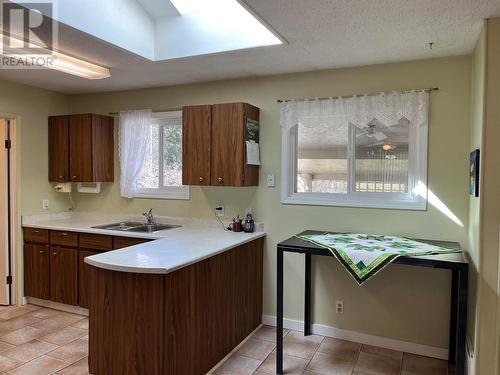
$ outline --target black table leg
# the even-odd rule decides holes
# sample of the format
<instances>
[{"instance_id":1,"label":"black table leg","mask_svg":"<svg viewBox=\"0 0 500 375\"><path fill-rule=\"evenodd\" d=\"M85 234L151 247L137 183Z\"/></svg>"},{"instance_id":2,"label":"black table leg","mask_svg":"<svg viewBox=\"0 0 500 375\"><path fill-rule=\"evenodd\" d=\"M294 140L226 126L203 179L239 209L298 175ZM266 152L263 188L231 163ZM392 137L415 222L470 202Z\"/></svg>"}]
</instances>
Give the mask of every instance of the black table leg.
<instances>
[{"instance_id":1,"label":"black table leg","mask_svg":"<svg viewBox=\"0 0 500 375\"><path fill-rule=\"evenodd\" d=\"M311 258L312 258L311 254L305 253L305 292L304 311L304 335L306 336L311 335Z\"/></svg>"},{"instance_id":2,"label":"black table leg","mask_svg":"<svg viewBox=\"0 0 500 375\"><path fill-rule=\"evenodd\" d=\"M458 292L459 286L458 269L452 269L451 293L450 316L449 344L449 353L448 362L453 365L457 364L456 363L457 332L458 305Z\"/></svg>"},{"instance_id":3,"label":"black table leg","mask_svg":"<svg viewBox=\"0 0 500 375\"><path fill-rule=\"evenodd\" d=\"M276 333L276 374L283 374L283 255L284 251L278 247L277 252L277 310Z\"/></svg>"},{"instance_id":4,"label":"black table leg","mask_svg":"<svg viewBox=\"0 0 500 375\"><path fill-rule=\"evenodd\" d=\"M457 336L456 361L456 375L465 375L466 358L466 336L467 314L467 305L468 283L468 265L462 265L459 270L458 277L458 313Z\"/></svg>"}]
</instances>

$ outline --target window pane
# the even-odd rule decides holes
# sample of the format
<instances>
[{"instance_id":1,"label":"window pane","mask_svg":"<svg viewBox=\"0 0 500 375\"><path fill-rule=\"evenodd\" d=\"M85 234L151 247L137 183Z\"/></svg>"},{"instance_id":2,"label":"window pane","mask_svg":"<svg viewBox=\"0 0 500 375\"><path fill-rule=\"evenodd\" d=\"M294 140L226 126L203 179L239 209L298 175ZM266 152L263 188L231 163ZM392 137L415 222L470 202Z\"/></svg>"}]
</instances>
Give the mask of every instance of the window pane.
<instances>
[{"instance_id":1,"label":"window pane","mask_svg":"<svg viewBox=\"0 0 500 375\"><path fill-rule=\"evenodd\" d=\"M402 121L398 124L386 127L375 121L371 121L368 127L361 129L353 126L356 138L355 142L356 172L356 178L355 189L358 192L408 192L408 167L409 133L409 123L406 121Z\"/></svg>"},{"instance_id":2,"label":"window pane","mask_svg":"<svg viewBox=\"0 0 500 375\"><path fill-rule=\"evenodd\" d=\"M182 126L164 126L163 139L163 172L164 176L163 181L164 186L182 186Z\"/></svg>"},{"instance_id":3,"label":"window pane","mask_svg":"<svg viewBox=\"0 0 500 375\"><path fill-rule=\"evenodd\" d=\"M148 137L148 145L146 157L145 162L142 169L138 179L138 185L139 189L155 189L159 188L159 125L151 125Z\"/></svg>"},{"instance_id":4,"label":"window pane","mask_svg":"<svg viewBox=\"0 0 500 375\"><path fill-rule=\"evenodd\" d=\"M348 190L348 180L347 175L348 163L347 159L348 127L344 122L338 121L334 118L323 117L321 118L308 118L300 121L298 127L298 138L297 183L296 192L303 192L326 193L339 193L346 194Z\"/></svg>"}]
</instances>

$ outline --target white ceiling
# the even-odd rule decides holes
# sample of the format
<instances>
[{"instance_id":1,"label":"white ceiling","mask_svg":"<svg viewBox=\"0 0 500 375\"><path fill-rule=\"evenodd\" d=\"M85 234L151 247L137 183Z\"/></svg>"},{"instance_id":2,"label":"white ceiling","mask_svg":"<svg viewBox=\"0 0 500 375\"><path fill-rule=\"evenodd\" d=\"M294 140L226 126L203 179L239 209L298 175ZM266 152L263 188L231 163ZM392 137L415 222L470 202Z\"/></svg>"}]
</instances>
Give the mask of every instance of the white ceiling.
<instances>
[{"instance_id":1,"label":"white ceiling","mask_svg":"<svg viewBox=\"0 0 500 375\"><path fill-rule=\"evenodd\" d=\"M166 0L137 0L139 4L143 7L150 17L154 19L166 17L178 16L179 13L170 1Z\"/></svg>"},{"instance_id":2,"label":"white ceiling","mask_svg":"<svg viewBox=\"0 0 500 375\"><path fill-rule=\"evenodd\" d=\"M245 0L248 5L290 44L258 48L162 61L152 62L75 29L62 25L59 30L59 48L78 57L110 67L112 76L108 79L91 81L52 71L26 71L0 70L0 78L68 93L96 92L160 86L264 75L383 63L470 53L473 49L481 29L482 19L500 15L500 0L355 0ZM143 8L148 12L148 0L141 0ZM434 48L430 51L426 43L435 42Z\"/></svg>"}]
</instances>

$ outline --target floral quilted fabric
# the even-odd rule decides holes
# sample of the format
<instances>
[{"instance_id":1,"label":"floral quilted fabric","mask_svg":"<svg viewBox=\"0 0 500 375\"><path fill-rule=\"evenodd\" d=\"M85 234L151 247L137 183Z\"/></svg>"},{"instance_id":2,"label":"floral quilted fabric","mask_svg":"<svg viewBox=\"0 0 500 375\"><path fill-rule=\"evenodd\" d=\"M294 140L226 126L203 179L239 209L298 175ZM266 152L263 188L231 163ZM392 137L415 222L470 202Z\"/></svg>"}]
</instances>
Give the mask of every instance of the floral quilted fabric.
<instances>
[{"instance_id":1,"label":"floral quilted fabric","mask_svg":"<svg viewBox=\"0 0 500 375\"><path fill-rule=\"evenodd\" d=\"M332 253L355 279L360 285L393 261L400 256L414 256L460 252L460 250L446 248L412 240L407 238L391 236L362 234L351 233L347 234L337 234L325 233L323 234L310 234L298 235L297 237L315 244L322 247L329 249Z\"/></svg>"}]
</instances>

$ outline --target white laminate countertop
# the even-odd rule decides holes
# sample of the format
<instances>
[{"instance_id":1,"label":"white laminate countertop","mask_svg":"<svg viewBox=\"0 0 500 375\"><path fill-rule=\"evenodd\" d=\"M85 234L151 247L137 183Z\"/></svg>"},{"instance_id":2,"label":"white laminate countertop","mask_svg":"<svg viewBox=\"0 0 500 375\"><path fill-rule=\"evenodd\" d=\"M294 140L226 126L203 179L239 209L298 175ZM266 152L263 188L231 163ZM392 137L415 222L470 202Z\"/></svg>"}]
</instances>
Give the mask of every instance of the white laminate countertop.
<instances>
[{"instance_id":1,"label":"white laminate countertop","mask_svg":"<svg viewBox=\"0 0 500 375\"><path fill-rule=\"evenodd\" d=\"M263 225L256 225L256 231L251 233L224 231L221 224L214 220L161 217L157 217L157 223L177 224L182 227L151 233L136 233L92 228L93 226L126 221L145 221L142 217L135 215L100 214L67 212L59 214L46 214L27 216L23 216L22 225L26 227L54 230L60 230L128 237L152 239L156 240L125 248L107 252L85 258L85 262L93 266L116 271L139 273L165 274L208 258L245 243L267 235L262 229Z\"/></svg>"}]
</instances>

